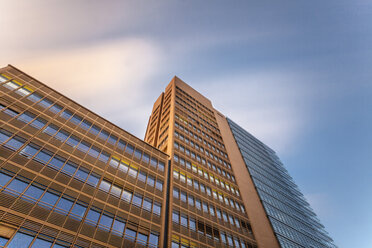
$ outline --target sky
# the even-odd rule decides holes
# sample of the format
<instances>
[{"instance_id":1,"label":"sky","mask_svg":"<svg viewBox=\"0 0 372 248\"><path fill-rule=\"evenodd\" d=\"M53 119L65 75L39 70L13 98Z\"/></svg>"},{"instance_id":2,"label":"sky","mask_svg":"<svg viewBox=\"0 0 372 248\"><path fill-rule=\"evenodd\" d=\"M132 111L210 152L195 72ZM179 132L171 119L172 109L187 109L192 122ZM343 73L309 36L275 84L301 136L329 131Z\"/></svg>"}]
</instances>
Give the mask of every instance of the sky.
<instances>
[{"instance_id":1,"label":"sky","mask_svg":"<svg viewBox=\"0 0 372 248\"><path fill-rule=\"evenodd\" d=\"M0 31L0 66L13 65L140 138L144 137L146 126L153 103L175 75L209 98L217 109L274 149L338 246L364 248L372 247L372 78L372 2L367 0L291 1L287 0L233 1L207 0L137 1L78 1L37 0L29 1L1 0Z\"/></svg>"}]
</instances>

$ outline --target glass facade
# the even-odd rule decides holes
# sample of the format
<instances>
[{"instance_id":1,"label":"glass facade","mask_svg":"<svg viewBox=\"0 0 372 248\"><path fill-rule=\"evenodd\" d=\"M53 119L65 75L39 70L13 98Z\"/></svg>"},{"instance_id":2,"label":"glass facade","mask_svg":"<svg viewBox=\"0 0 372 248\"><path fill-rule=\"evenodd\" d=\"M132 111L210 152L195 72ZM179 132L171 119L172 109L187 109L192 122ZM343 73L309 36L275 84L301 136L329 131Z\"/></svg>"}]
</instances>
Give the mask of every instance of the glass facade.
<instances>
[{"instance_id":1,"label":"glass facade","mask_svg":"<svg viewBox=\"0 0 372 248\"><path fill-rule=\"evenodd\" d=\"M284 248L336 248L332 240L324 229L324 227L319 221L315 214L279 159L275 152L231 120L227 118L227 120L245 163L270 222L280 245Z\"/></svg>"}]
</instances>

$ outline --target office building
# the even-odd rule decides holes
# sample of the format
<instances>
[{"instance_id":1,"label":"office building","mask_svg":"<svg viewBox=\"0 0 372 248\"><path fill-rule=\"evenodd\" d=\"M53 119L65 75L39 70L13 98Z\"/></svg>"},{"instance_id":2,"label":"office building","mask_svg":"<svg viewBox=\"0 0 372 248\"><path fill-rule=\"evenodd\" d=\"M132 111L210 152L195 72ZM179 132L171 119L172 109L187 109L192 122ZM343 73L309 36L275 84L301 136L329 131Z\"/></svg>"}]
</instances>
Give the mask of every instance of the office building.
<instances>
[{"instance_id":1,"label":"office building","mask_svg":"<svg viewBox=\"0 0 372 248\"><path fill-rule=\"evenodd\" d=\"M10 65L0 70L0 228L0 247L157 247L162 245L164 220L165 176L168 160L167 155L144 142Z\"/></svg>"},{"instance_id":2,"label":"office building","mask_svg":"<svg viewBox=\"0 0 372 248\"><path fill-rule=\"evenodd\" d=\"M168 246L181 247L185 244L196 244L196 246L219 247L223 246L240 247L265 247L269 248L282 247L289 248L296 247L335 247L314 213L281 163L275 152L215 109L210 101L178 78L174 78L155 102L146 132L145 141L170 155L171 159L169 185L172 191L169 195L169 209L167 213L170 217L168 229Z\"/></svg>"},{"instance_id":3,"label":"office building","mask_svg":"<svg viewBox=\"0 0 372 248\"><path fill-rule=\"evenodd\" d=\"M145 142L139 139L14 67L10 65L0 70L0 247L213 247L267 248L284 247L335 247L314 213L273 151L214 108L209 100L175 76L154 104L145 135Z\"/></svg>"}]
</instances>

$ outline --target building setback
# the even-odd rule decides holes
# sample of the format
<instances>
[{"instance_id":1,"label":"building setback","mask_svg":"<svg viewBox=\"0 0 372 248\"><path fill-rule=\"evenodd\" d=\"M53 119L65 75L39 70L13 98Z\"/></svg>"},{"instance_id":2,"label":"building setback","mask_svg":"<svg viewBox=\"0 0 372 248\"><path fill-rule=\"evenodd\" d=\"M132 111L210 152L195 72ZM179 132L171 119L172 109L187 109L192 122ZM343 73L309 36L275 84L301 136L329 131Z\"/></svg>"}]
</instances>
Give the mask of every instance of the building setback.
<instances>
[{"instance_id":1,"label":"building setback","mask_svg":"<svg viewBox=\"0 0 372 248\"><path fill-rule=\"evenodd\" d=\"M219 247L264 248L287 247L335 247L328 235L274 152L261 142L215 109L209 100L176 77L170 83L154 104L147 128L144 142L14 67L10 65L0 70L0 247Z\"/></svg>"}]
</instances>

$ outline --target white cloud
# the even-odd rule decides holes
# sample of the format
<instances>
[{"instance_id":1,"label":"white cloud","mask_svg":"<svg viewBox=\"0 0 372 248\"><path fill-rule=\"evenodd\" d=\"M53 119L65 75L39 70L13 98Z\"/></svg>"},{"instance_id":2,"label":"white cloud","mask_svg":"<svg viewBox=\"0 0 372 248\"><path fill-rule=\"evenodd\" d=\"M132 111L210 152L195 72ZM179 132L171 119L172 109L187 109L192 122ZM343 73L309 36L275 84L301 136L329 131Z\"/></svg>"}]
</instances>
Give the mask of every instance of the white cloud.
<instances>
[{"instance_id":1,"label":"white cloud","mask_svg":"<svg viewBox=\"0 0 372 248\"><path fill-rule=\"evenodd\" d=\"M295 72L280 70L269 70L252 73L245 73L239 74L233 77L213 78L209 78L207 82L202 83L203 87L200 90L213 102L214 106L248 131L281 154L286 153L290 153L306 124L307 118L306 110L308 97L311 92L302 85L299 84L305 75L298 76Z\"/></svg>"},{"instance_id":2,"label":"white cloud","mask_svg":"<svg viewBox=\"0 0 372 248\"><path fill-rule=\"evenodd\" d=\"M14 65L54 89L117 124L136 135L142 137L146 127L148 114L151 108L146 97L151 87L151 79L161 67L164 56L162 52L154 43L141 39L127 39L99 43L86 47L78 47L71 49L56 50L47 52L41 51L32 51L21 59L13 59Z\"/></svg>"}]
</instances>

